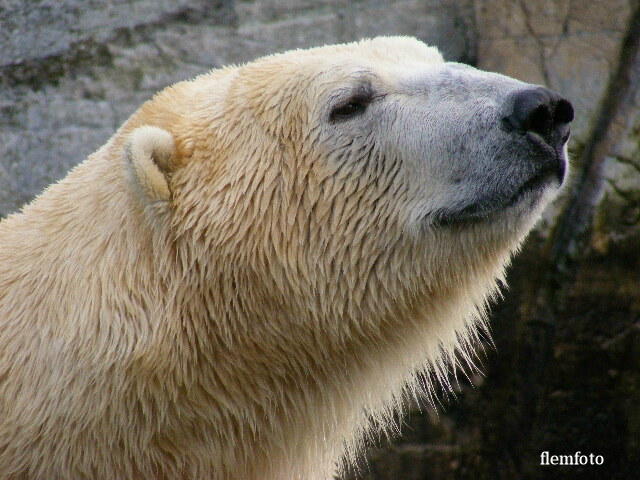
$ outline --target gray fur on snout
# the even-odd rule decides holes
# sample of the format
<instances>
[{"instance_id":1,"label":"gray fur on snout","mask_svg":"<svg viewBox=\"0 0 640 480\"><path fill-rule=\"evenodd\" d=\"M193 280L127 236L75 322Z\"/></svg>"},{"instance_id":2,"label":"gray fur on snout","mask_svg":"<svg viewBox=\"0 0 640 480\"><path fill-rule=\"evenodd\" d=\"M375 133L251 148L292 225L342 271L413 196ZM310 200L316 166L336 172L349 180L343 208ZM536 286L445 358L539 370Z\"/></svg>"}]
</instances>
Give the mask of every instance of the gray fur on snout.
<instances>
[{"instance_id":1,"label":"gray fur on snout","mask_svg":"<svg viewBox=\"0 0 640 480\"><path fill-rule=\"evenodd\" d=\"M547 189L558 188L559 180L551 173L558 161L566 162L566 151L560 152L560 157L552 148L531 140L525 133L505 130L502 121L506 103L513 93L533 86L502 75L486 72L457 63L444 63L439 68L422 74L415 73L400 84L404 94L395 99L399 108L410 111L412 115L403 115L399 131L408 131L415 140L407 144L414 149L408 155L407 167L412 177L425 180L420 184L414 184L419 202L414 220L429 224L445 224L501 217L499 213L508 209L527 215Z\"/></svg>"}]
</instances>

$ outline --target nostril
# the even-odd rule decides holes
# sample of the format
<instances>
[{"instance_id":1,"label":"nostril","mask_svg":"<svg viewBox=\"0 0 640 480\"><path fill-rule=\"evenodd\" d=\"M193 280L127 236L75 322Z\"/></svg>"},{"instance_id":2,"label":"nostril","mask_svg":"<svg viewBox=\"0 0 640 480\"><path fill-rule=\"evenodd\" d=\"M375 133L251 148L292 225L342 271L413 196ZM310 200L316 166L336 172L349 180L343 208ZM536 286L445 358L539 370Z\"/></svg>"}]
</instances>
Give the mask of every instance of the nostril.
<instances>
[{"instance_id":1,"label":"nostril","mask_svg":"<svg viewBox=\"0 0 640 480\"><path fill-rule=\"evenodd\" d=\"M560 99L556 104L555 117L555 121L558 123L570 123L574 118L574 111L571 103L564 99Z\"/></svg>"},{"instance_id":2,"label":"nostril","mask_svg":"<svg viewBox=\"0 0 640 480\"><path fill-rule=\"evenodd\" d=\"M553 120L549 106L542 103L532 110L526 118L522 126L524 131L529 131L537 133L546 139L550 134L553 122Z\"/></svg>"}]
</instances>

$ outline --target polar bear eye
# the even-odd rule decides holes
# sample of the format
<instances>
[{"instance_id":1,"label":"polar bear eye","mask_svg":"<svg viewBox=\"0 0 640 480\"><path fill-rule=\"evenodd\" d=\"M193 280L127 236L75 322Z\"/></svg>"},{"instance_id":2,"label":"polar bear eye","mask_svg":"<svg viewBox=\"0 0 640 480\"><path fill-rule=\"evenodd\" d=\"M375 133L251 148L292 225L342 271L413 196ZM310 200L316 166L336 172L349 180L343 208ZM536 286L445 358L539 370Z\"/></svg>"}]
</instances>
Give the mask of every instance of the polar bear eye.
<instances>
[{"instance_id":1,"label":"polar bear eye","mask_svg":"<svg viewBox=\"0 0 640 480\"><path fill-rule=\"evenodd\" d=\"M336 107L331 111L330 118L332 122L344 120L355 116L364 113L368 105L369 101L364 99L351 99L349 102Z\"/></svg>"},{"instance_id":2,"label":"polar bear eye","mask_svg":"<svg viewBox=\"0 0 640 480\"><path fill-rule=\"evenodd\" d=\"M373 93L368 85L362 88L357 92L346 100L340 103L332 109L329 117L331 122L336 122L350 119L365 112L368 106L371 102L373 98Z\"/></svg>"}]
</instances>

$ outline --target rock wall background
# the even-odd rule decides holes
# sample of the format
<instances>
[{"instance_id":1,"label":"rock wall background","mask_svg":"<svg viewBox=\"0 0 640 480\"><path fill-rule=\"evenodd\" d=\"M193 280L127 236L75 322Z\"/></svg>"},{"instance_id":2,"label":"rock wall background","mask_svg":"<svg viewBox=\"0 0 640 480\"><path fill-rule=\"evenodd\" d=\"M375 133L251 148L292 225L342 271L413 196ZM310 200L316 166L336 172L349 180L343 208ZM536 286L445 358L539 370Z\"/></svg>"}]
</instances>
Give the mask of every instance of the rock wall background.
<instances>
[{"instance_id":1,"label":"rock wall background","mask_svg":"<svg viewBox=\"0 0 640 480\"><path fill-rule=\"evenodd\" d=\"M367 480L400 479L474 479L635 478L640 468L640 87L640 2L636 0L458 0L349 1L345 0L109 0L0 0L0 216L13 212L105 142L116 128L146 99L166 85L224 64L242 62L273 51L344 41L381 34L411 34L440 47L448 60L457 60L551 87L570 97L577 111L570 149L573 154L573 181L562 199L550 209L510 269L510 288L491 314L495 346L486 346L481 374L457 385L457 397L445 399L437 414L428 406L416 409L404 423L402 436L373 446L367 463L350 476ZM545 449L553 454L592 453L605 456L602 467L540 467L538 458Z\"/></svg>"}]
</instances>

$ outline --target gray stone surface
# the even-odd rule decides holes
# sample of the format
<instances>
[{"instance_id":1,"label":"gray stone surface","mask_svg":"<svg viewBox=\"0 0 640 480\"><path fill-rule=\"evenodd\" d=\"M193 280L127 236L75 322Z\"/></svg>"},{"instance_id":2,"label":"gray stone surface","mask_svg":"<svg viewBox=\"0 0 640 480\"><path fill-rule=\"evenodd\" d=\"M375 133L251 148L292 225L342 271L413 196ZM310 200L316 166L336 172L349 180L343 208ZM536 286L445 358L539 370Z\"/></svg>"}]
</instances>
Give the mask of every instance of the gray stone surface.
<instances>
[{"instance_id":1,"label":"gray stone surface","mask_svg":"<svg viewBox=\"0 0 640 480\"><path fill-rule=\"evenodd\" d=\"M289 49L351 40L383 34L413 35L441 47L450 59L465 59L476 50L471 2L401 0L368 2L291 0L283 1L184 0L176 1L131 0L91 1L72 0L28 1L13 0L0 3L0 216L14 211L104 143L121 123L143 102L165 86L225 64L245 62L262 55Z\"/></svg>"}]
</instances>

